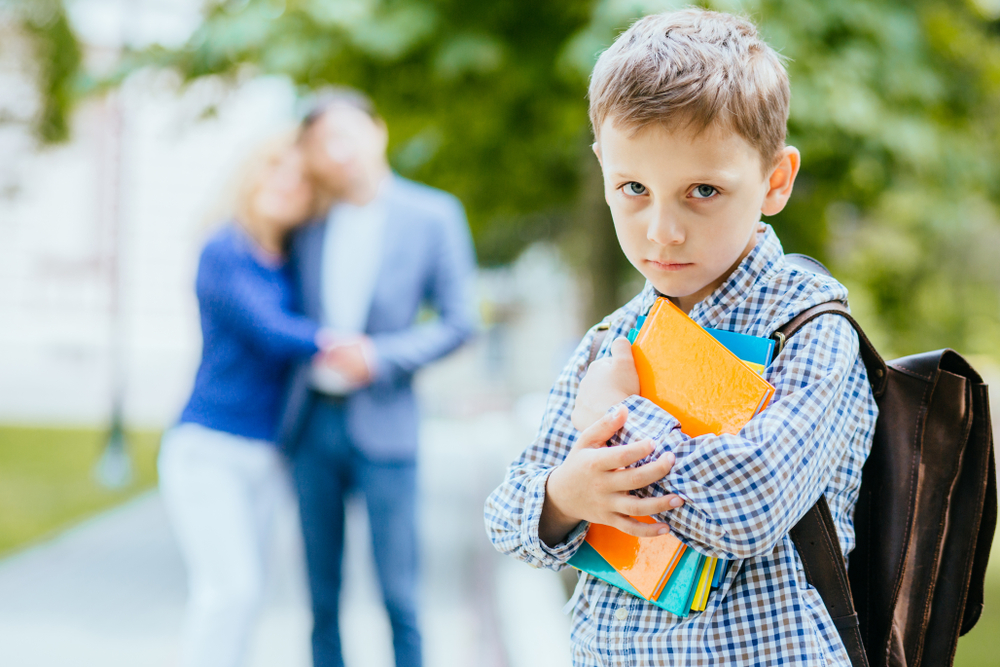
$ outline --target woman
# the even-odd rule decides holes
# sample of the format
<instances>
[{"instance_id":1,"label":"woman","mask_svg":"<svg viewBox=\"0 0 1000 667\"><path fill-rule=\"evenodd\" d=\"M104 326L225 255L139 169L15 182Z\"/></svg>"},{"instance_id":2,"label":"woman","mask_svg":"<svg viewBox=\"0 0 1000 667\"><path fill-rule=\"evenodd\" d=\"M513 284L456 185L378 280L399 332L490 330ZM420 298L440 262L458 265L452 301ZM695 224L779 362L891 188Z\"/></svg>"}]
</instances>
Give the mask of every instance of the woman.
<instances>
[{"instance_id":1,"label":"woman","mask_svg":"<svg viewBox=\"0 0 1000 667\"><path fill-rule=\"evenodd\" d=\"M235 219L212 236L201 253L196 284L203 338L202 357L190 398L177 425L164 435L159 461L161 493L173 524L189 573L189 600L183 632L181 665L227 667L241 664L263 593L266 555L272 515L286 483L282 457L273 444L286 377L292 361L317 354L319 329L314 322L292 313L294 294L284 255L284 242L288 232L308 218L314 206L314 192L304 173L302 159L291 136L267 143L251 160L240 180Z\"/></svg>"}]
</instances>

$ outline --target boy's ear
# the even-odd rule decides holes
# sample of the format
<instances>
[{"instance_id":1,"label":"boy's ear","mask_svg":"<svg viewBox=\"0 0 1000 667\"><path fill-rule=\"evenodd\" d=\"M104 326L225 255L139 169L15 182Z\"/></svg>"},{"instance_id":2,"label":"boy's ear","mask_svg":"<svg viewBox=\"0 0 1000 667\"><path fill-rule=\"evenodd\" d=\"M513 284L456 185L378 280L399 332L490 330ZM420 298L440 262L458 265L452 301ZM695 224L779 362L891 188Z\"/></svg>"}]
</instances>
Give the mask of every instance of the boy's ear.
<instances>
[{"instance_id":1,"label":"boy's ear","mask_svg":"<svg viewBox=\"0 0 1000 667\"><path fill-rule=\"evenodd\" d=\"M786 146L781 153L780 159L769 176L768 188L761 206L761 213L768 216L777 214L784 208L792 193L794 182L800 167L800 152L792 146Z\"/></svg>"},{"instance_id":2,"label":"boy's ear","mask_svg":"<svg viewBox=\"0 0 1000 667\"><path fill-rule=\"evenodd\" d=\"M603 166L601 152L599 142L595 141L592 145L592 149L596 156L600 164Z\"/></svg>"}]
</instances>

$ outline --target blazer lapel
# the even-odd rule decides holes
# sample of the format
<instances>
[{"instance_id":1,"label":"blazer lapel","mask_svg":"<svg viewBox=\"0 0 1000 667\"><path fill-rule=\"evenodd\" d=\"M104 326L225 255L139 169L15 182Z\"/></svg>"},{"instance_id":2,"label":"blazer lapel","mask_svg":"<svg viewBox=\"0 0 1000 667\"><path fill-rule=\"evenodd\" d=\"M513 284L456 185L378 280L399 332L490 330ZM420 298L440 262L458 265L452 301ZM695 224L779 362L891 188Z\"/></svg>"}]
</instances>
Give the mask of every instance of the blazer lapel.
<instances>
[{"instance_id":1,"label":"blazer lapel","mask_svg":"<svg viewBox=\"0 0 1000 667\"><path fill-rule=\"evenodd\" d=\"M377 325L379 315L383 307L392 307L392 304L383 305L384 297L391 294L392 288L385 283L393 278L387 274L386 267L390 265L389 260L395 260L399 258L399 245L406 242L403 227L403 213L401 209L401 202L392 188L387 194L385 204L385 216L380 253L377 259L379 267L373 290L366 321L365 331L371 334L373 325ZM402 270L401 266L393 262L394 271ZM394 179L399 177L392 175Z\"/></svg>"},{"instance_id":2,"label":"blazer lapel","mask_svg":"<svg viewBox=\"0 0 1000 667\"><path fill-rule=\"evenodd\" d=\"M323 321L322 292L322 269L323 249L327 225L325 217L305 227L298 236L299 277L305 314L312 319L318 322Z\"/></svg>"}]
</instances>

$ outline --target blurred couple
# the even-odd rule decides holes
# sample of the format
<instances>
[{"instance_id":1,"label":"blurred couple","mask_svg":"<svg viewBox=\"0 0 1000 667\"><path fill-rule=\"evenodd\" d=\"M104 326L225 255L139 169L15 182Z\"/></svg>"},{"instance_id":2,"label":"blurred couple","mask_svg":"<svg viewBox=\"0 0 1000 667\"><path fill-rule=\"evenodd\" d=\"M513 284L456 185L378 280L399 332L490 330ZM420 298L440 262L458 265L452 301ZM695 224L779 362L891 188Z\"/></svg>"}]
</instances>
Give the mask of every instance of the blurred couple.
<instances>
[{"instance_id":1,"label":"blurred couple","mask_svg":"<svg viewBox=\"0 0 1000 667\"><path fill-rule=\"evenodd\" d=\"M320 99L295 133L270 140L246 164L238 186L234 217L204 245L196 281L203 340L202 357L190 398L177 424L164 435L159 462L161 492L189 573L189 597L181 649L183 666L230 667L243 662L263 593L272 517L290 470L299 505L313 611L312 647L314 667L343 666L338 623L346 495L356 491L365 497L376 567L391 626L397 667L421 666L417 595L416 464L418 416L411 381L416 370L458 347L473 334L476 322L473 296L474 254L462 205L450 195L393 174L386 159L387 129L368 98L354 90L337 90ZM437 312L437 319L416 321L425 303Z\"/></svg>"}]
</instances>

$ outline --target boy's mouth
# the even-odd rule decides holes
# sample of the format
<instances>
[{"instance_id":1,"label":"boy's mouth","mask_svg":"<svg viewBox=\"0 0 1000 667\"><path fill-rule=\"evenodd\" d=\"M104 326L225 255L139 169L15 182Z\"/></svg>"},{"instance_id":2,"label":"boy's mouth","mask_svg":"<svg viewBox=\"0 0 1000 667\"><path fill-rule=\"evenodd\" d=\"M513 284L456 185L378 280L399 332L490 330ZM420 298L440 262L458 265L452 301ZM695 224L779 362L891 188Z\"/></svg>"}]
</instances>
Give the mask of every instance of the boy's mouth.
<instances>
[{"instance_id":1,"label":"boy's mouth","mask_svg":"<svg viewBox=\"0 0 1000 667\"><path fill-rule=\"evenodd\" d=\"M693 266L693 263L671 262L663 262L655 260L647 260L648 263L658 270L667 271L678 271Z\"/></svg>"}]
</instances>

